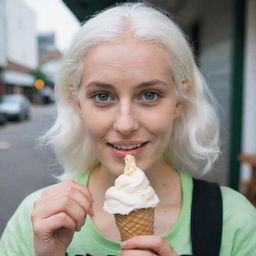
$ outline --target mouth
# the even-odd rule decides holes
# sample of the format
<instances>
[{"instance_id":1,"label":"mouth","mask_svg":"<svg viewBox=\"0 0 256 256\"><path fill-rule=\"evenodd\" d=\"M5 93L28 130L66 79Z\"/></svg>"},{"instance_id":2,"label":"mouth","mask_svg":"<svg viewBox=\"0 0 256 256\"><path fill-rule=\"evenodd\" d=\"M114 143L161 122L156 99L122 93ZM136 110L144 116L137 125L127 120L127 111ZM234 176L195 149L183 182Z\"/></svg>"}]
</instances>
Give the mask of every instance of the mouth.
<instances>
[{"instance_id":1,"label":"mouth","mask_svg":"<svg viewBox=\"0 0 256 256\"><path fill-rule=\"evenodd\" d=\"M135 144L127 145L113 144L109 143L107 144L114 148L116 149L125 150L131 150L141 147L147 143L149 142L143 142L145 143L141 143Z\"/></svg>"},{"instance_id":2,"label":"mouth","mask_svg":"<svg viewBox=\"0 0 256 256\"><path fill-rule=\"evenodd\" d=\"M137 143L128 144L126 143L107 143L107 145L111 147L114 154L120 158L124 158L126 154L130 154L134 156L138 156L144 149L147 143L148 145L149 141L145 141L147 142Z\"/></svg>"}]
</instances>

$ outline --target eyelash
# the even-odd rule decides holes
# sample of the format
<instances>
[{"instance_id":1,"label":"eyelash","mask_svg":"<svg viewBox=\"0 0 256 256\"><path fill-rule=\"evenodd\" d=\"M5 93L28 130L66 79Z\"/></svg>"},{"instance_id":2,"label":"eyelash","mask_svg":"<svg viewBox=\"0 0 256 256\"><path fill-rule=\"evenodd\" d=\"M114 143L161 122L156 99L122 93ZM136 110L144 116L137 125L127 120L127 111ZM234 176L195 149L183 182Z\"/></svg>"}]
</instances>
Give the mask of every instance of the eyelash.
<instances>
[{"instance_id":1,"label":"eyelash","mask_svg":"<svg viewBox=\"0 0 256 256\"><path fill-rule=\"evenodd\" d=\"M98 102L105 102L110 100L101 100L95 98L100 96L99 95L103 94L107 95L107 96L112 98L113 100L113 97L109 94L111 93L105 92L97 92L93 94L92 93L91 98L93 98Z\"/></svg>"},{"instance_id":2,"label":"eyelash","mask_svg":"<svg viewBox=\"0 0 256 256\"><path fill-rule=\"evenodd\" d=\"M159 94L161 93L153 90L145 90L147 91L143 91L140 95L140 100L144 101L145 103L150 104L157 102L162 96L163 95ZM143 99L141 98L147 94L148 93L154 93L154 97L155 95L156 99L146 100L148 99Z\"/></svg>"},{"instance_id":3,"label":"eyelash","mask_svg":"<svg viewBox=\"0 0 256 256\"><path fill-rule=\"evenodd\" d=\"M105 91L99 91L101 92L96 92L91 94L90 97L91 98L95 101L97 105L102 106L104 107L109 105L115 101L114 97L109 92ZM145 90L139 94L139 101L146 105L152 105L156 103L162 96L160 92L152 90ZM148 100L146 99L143 99L143 95L144 96L148 93L154 93L154 97L157 99ZM108 95L106 96L111 98L110 99L104 100L100 100L96 98L103 94Z\"/></svg>"}]
</instances>

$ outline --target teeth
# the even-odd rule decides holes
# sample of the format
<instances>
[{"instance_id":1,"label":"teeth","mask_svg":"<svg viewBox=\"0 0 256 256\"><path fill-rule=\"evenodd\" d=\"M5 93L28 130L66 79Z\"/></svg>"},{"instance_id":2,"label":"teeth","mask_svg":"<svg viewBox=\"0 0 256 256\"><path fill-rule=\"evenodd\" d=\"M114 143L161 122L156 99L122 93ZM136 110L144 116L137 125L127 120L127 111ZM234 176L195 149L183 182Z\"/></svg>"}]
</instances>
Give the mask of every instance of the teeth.
<instances>
[{"instance_id":1,"label":"teeth","mask_svg":"<svg viewBox=\"0 0 256 256\"><path fill-rule=\"evenodd\" d=\"M114 148L126 150L129 150L140 147L142 144L141 142L141 144L127 145L114 145L113 144Z\"/></svg>"}]
</instances>

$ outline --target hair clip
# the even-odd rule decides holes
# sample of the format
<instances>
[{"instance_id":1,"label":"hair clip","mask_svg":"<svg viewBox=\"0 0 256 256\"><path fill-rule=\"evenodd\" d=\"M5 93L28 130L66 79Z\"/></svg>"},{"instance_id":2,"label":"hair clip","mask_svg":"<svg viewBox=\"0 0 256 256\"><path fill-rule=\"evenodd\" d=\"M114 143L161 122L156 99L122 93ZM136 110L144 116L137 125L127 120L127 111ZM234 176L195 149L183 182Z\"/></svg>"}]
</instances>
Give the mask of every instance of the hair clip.
<instances>
[{"instance_id":1,"label":"hair clip","mask_svg":"<svg viewBox=\"0 0 256 256\"><path fill-rule=\"evenodd\" d=\"M74 87L71 83L68 87L68 99L72 101L76 98L76 92Z\"/></svg>"},{"instance_id":2,"label":"hair clip","mask_svg":"<svg viewBox=\"0 0 256 256\"><path fill-rule=\"evenodd\" d=\"M187 90L189 90L191 88L191 84L189 80L187 79L182 81L183 87Z\"/></svg>"}]
</instances>

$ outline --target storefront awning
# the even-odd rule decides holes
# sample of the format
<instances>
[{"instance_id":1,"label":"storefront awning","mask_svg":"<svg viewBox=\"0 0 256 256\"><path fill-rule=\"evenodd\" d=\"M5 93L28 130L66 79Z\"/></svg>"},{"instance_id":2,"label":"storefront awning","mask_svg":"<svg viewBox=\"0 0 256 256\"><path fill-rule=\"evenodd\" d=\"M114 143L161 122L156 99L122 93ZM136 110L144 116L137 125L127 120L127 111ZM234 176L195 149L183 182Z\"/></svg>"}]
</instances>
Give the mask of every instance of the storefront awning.
<instances>
[{"instance_id":1,"label":"storefront awning","mask_svg":"<svg viewBox=\"0 0 256 256\"><path fill-rule=\"evenodd\" d=\"M32 87L34 84L34 80L35 82L34 76L30 74L18 71L10 70L4 70L2 73L2 78L4 83L11 84L28 87Z\"/></svg>"}]
</instances>

